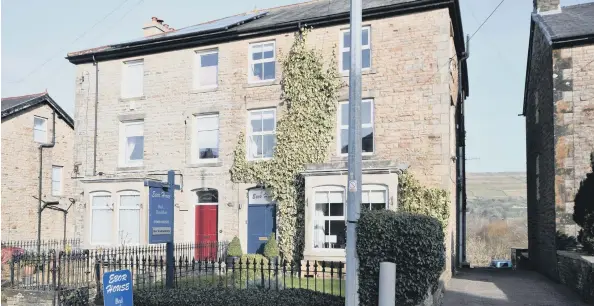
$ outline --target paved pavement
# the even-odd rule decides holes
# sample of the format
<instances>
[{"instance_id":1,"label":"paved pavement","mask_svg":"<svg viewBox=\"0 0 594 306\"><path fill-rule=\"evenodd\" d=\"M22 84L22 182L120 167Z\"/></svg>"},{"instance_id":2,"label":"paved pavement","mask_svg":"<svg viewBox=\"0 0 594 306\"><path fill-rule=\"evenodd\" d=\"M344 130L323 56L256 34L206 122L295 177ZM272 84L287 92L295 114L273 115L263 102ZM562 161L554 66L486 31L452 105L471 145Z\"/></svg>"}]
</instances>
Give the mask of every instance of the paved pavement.
<instances>
[{"instance_id":1,"label":"paved pavement","mask_svg":"<svg viewBox=\"0 0 594 306\"><path fill-rule=\"evenodd\" d=\"M500 306L505 305L528 306L586 306L587 304L581 301L579 297L566 287L556 283L535 272L529 271L497 270L481 269L464 270L452 278L445 294L443 306L471 305L476 306Z\"/></svg>"}]
</instances>

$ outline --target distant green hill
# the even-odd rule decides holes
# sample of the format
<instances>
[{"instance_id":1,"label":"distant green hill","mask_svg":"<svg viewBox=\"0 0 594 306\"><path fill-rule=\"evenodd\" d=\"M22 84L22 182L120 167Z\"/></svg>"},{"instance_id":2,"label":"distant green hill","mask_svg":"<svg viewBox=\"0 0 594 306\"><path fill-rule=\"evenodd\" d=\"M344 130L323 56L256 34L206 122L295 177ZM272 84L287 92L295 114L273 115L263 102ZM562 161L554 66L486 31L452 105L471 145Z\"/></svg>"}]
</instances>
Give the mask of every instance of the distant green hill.
<instances>
[{"instance_id":1,"label":"distant green hill","mask_svg":"<svg viewBox=\"0 0 594 306\"><path fill-rule=\"evenodd\" d=\"M503 172L499 173L467 173L467 206L469 218L496 219L525 218L527 214L526 209L526 174L522 172Z\"/></svg>"}]
</instances>

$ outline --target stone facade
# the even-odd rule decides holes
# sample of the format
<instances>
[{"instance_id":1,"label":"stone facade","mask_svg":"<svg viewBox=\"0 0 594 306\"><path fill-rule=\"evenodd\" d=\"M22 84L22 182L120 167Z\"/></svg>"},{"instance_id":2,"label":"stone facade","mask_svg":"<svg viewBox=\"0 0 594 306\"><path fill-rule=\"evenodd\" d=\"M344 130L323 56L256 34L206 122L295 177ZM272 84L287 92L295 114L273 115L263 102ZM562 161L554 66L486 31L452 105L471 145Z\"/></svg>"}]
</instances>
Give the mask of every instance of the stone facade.
<instances>
[{"instance_id":1,"label":"stone facade","mask_svg":"<svg viewBox=\"0 0 594 306\"><path fill-rule=\"evenodd\" d=\"M39 148L40 144L34 141L33 130L35 116L47 118L47 140L51 143L52 131L52 115L53 109L47 104L40 104L2 119L2 241L13 240L37 240L38 201L32 197L38 197L39 175ZM47 201L60 201L59 207L66 208L70 205L69 198L73 198L73 171L74 165L72 161L74 134L73 128L56 115L56 140L54 148L43 148L43 165L42 200ZM53 239L62 239L64 230L63 219L63 213L47 209L42 214L41 236L42 240ZM52 196L52 169L54 165L63 167L62 174L62 196ZM73 222L67 222L67 239L73 238L74 230Z\"/></svg>"},{"instance_id":2,"label":"stone facade","mask_svg":"<svg viewBox=\"0 0 594 306\"><path fill-rule=\"evenodd\" d=\"M121 182L138 191L142 179L174 169L183 175L182 190L176 193L176 241L192 242L194 238L196 190L200 188L216 188L218 192L218 240L229 240L238 235L246 251L247 192L255 184L232 184L229 173L239 132L247 129L247 110L269 107L282 111L280 77L280 66L277 60L275 82L248 85L248 43L275 40L277 59L289 50L293 40L293 32L280 35L233 41L211 46L144 55L144 93L140 99L120 99L122 62L129 59L98 62L99 76L97 139L97 175L93 176L93 156L94 114L95 72L94 64L79 64L76 69L76 134L74 159L80 164L85 177L76 184L78 200L86 204L79 211L76 232L79 237L87 240L90 214L89 195L96 191L117 192L124 189ZM362 97L373 99L375 153L365 160L389 160L410 165L410 169L425 185L445 188L452 194L451 237L447 237L448 253L454 243L456 173L454 160L456 145L454 115L457 98L458 74L451 18L447 8L362 22L371 27L371 69L363 72ZM192 148L196 127L193 118L196 114L219 114L219 157L216 163L200 164L193 160ZM144 161L142 167L122 168L118 164L119 124L127 118L144 119ZM211 50L216 48L218 52L218 88L206 90L194 90L192 86L194 55L197 50ZM349 28L347 24L316 29L309 34L309 44L329 57L339 43L340 31ZM347 158L338 154L337 144L333 142L329 146L328 162L344 162ZM340 101L348 100L348 87L340 91ZM341 77L348 84L348 74Z\"/></svg>"},{"instance_id":3,"label":"stone facade","mask_svg":"<svg viewBox=\"0 0 594 306\"><path fill-rule=\"evenodd\" d=\"M528 84L527 97L528 106L526 116L528 204L530 262L551 277L557 278L556 264L555 231L557 230L576 236L579 229L572 219L574 196L590 168L590 154L594 149L594 67L588 64L594 56L594 45L576 46L553 49L540 27L536 26L532 43L531 77ZM539 160L538 175L536 167L537 155Z\"/></svg>"}]
</instances>

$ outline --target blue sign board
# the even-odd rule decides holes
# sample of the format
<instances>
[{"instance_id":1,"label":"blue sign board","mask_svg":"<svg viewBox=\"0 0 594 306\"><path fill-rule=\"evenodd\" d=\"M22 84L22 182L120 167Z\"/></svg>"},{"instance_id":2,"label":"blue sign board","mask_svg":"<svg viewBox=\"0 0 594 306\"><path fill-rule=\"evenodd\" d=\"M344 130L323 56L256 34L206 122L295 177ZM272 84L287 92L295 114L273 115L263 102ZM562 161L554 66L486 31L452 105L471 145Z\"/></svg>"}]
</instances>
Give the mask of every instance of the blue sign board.
<instances>
[{"instance_id":1,"label":"blue sign board","mask_svg":"<svg viewBox=\"0 0 594 306\"><path fill-rule=\"evenodd\" d=\"M159 186L159 184L149 184L149 236L149 244L155 244L173 242L173 226L174 214L173 191L171 188L164 188L164 186Z\"/></svg>"},{"instance_id":2,"label":"blue sign board","mask_svg":"<svg viewBox=\"0 0 594 306\"><path fill-rule=\"evenodd\" d=\"M120 270L118 271L106 272L103 276L103 288L104 306L133 306L133 286L131 272L128 270Z\"/></svg>"}]
</instances>

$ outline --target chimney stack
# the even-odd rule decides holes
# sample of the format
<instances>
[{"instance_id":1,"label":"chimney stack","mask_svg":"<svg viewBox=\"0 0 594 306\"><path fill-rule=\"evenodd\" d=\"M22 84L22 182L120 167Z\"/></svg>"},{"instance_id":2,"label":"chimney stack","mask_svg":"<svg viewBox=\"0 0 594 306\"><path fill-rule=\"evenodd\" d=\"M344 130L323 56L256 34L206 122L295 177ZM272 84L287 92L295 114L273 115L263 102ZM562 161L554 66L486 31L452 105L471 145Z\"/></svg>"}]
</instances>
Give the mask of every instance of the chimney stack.
<instances>
[{"instance_id":1,"label":"chimney stack","mask_svg":"<svg viewBox=\"0 0 594 306\"><path fill-rule=\"evenodd\" d=\"M151 21L150 22L145 24L143 28L144 36L145 37L159 34L172 31L174 30L173 28L169 28L169 24L163 24L164 20L157 18L159 17L152 17Z\"/></svg>"},{"instance_id":2,"label":"chimney stack","mask_svg":"<svg viewBox=\"0 0 594 306\"><path fill-rule=\"evenodd\" d=\"M545 14L552 14L561 12L560 1L561 0L533 0L534 12L542 15Z\"/></svg>"}]
</instances>

